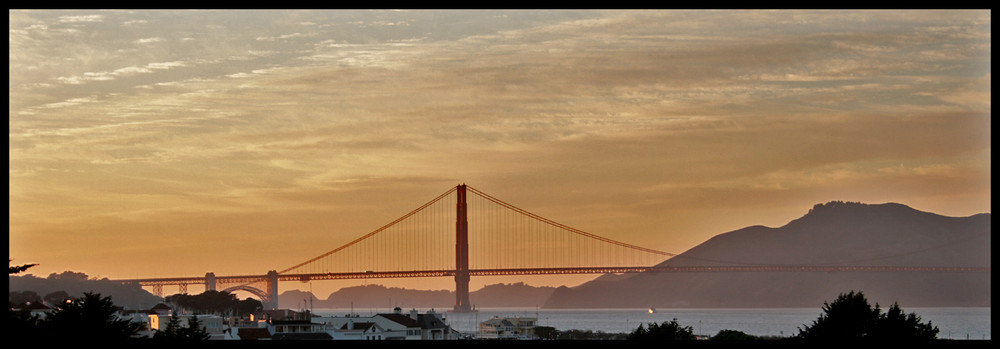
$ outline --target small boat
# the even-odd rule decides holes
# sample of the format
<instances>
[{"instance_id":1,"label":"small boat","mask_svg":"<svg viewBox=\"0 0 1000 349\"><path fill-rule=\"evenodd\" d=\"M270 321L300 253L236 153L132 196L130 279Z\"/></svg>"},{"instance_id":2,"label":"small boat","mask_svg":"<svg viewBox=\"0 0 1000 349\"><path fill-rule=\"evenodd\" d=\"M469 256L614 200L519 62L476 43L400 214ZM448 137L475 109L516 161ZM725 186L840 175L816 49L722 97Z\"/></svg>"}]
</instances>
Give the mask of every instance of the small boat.
<instances>
[{"instance_id":1,"label":"small boat","mask_svg":"<svg viewBox=\"0 0 1000 349\"><path fill-rule=\"evenodd\" d=\"M648 313L652 314L656 312L655 308L651 307L648 309Z\"/></svg>"}]
</instances>

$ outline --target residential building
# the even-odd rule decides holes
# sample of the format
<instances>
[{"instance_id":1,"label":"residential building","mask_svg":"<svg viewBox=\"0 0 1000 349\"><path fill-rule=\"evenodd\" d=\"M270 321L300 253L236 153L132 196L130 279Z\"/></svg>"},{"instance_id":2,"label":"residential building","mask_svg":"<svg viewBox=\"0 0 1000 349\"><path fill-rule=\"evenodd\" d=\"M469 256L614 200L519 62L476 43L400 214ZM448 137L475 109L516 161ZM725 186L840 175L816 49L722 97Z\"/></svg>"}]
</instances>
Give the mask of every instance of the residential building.
<instances>
[{"instance_id":1,"label":"residential building","mask_svg":"<svg viewBox=\"0 0 1000 349\"><path fill-rule=\"evenodd\" d=\"M191 317L196 316L198 320L205 329L211 336L211 339L222 339L225 337L224 330L224 319L216 315L195 315L153 314L149 314L149 327L150 331L157 331L165 329L169 322L170 317L174 316L178 317L181 326L187 327Z\"/></svg>"},{"instance_id":2,"label":"residential building","mask_svg":"<svg viewBox=\"0 0 1000 349\"><path fill-rule=\"evenodd\" d=\"M494 316L494 317L479 324L479 338L488 339L532 339L536 338L534 328L537 322L537 318L521 317L504 317Z\"/></svg>"},{"instance_id":3,"label":"residential building","mask_svg":"<svg viewBox=\"0 0 1000 349\"><path fill-rule=\"evenodd\" d=\"M434 340L457 339L457 335L439 314L432 309L423 314L414 309L408 314L403 314L401 309L397 307L393 313L382 313L367 317L361 317L355 314L341 317L328 317L316 318L316 321L322 322L326 330L333 339L378 340Z\"/></svg>"},{"instance_id":4,"label":"residential building","mask_svg":"<svg viewBox=\"0 0 1000 349\"><path fill-rule=\"evenodd\" d=\"M53 308L46 305L40 301L37 302L28 302L13 306L10 310L17 311L27 310L31 316L37 316L44 319Z\"/></svg>"}]
</instances>

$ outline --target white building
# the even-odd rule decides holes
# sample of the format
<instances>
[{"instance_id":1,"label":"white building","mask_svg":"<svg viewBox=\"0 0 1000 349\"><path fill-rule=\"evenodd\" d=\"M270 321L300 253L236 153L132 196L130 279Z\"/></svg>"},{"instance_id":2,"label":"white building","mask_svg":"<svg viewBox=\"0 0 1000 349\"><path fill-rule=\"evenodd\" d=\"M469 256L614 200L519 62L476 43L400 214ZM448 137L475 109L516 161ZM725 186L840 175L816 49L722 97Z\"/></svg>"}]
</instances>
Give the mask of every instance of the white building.
<instances>
[{"instance_id":1,"label":"white building","mask_svg":"<svg viewBox=\"0 0 1000 349\"><path fill-rule=\"evenodd\" d=\"M456 339L454 332L441 316L432 310L428 311L423 315L414 309L407 315L402 314L401 309L397 307L394 313L378 314L368 317L361 317L357 315L351 315L340 317L328 317L316 318L315 320L323 323L327 332L335 339L376 340L433 340Z\"/></svg>"},{"instance_id":2,"label":"white building","mask_svg":"<svg viewBox=\"0 0 1000 349\"><path fill-rule=\"evenodd\" d=\"M172 316L178 317L181 326L187 327L191 317L195 316L203 328L211 335L210 339L224 339L224 319L216 315L182 315L160 314L149 314L149 327L150 331L158 331L166 328Z\"/></svg>"},{"instance_id":3,"label":"white building","mask_svg":"<svg viewBox=\"0 0 1000 349\"><path fill-rule=\"evenodd\" d=\"M268 328L272 335L272 340L287 340L291 339L308 340L328 340L333 338L324 330L324 324L320 323L316 323L311 320L305 319L294 319L290 320L272 320Z\"/></svg>"},{"instance_id":4,"label":"white building","mask_svg":"<svg viewBox=\"0 0 1000 349\"><path fill-rule=\"evenodd\" d=\"M537 318L522 317L502 318L494 315L494 317L479 324L479 338L488 339L532 339L536 338L534 328L537 322Z\"/></svg>"}]
</instances>

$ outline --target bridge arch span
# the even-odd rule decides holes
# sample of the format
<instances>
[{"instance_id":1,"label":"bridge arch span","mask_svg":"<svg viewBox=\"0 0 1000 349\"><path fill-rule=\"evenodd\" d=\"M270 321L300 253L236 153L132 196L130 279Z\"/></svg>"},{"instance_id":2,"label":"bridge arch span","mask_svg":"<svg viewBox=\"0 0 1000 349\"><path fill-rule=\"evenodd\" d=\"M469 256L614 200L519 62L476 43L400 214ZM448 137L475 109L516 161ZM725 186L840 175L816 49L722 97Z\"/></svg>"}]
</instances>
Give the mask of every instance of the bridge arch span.
<instances>
[{"instance_id":1,"label":"bridge arch span","mask_svg":"<svg viewBox=\"0 0 1000 349\"><path fill-rule=\"evenodd\" d=\"M238 290L246 291L251 293L256 296L260 299L262 303L267 304L270 300L271 296L267 292L251 286L247 285L237 285L239 286L228 287L220 292L231 293Z\"/></svg>"}]
</instances>

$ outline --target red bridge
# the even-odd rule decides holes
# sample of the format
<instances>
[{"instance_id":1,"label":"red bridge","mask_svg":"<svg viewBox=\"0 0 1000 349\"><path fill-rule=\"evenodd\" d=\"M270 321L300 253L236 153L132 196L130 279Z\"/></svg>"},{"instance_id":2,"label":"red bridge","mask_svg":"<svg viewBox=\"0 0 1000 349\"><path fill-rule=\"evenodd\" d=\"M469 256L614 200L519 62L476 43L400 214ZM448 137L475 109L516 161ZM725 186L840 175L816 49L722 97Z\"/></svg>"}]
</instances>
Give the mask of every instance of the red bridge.
<instances>
[{"instance_id":1,"label":"red bridge","mask_svg":"<svg viewBox=\"0 0 1000 349\"><path fill-rule=\"evenodd\" d=\"M204 285L206 290L217 290L222 285L225 292L244 290L260 297L266 309L275 309L278 305L278 281L430 277L454 277L456 284L455 311L469 311L469 281L472 276L629 273L652 272L990 272L990 267L829 266L753 265L732 266L718 265L674 267L656 266L674 254L616 241L578 230L536 215L463 184L453 188L405 215L355 240L294 266L262 275L219 276L209 273L202 277L184 277L117 280L153 288L154 293L163 297L163 286L179 286L181 293L186 293L188 285ZM453 255L449 247L442 252L440 246L455 246Z\"/></svg>"}]
</instances>

